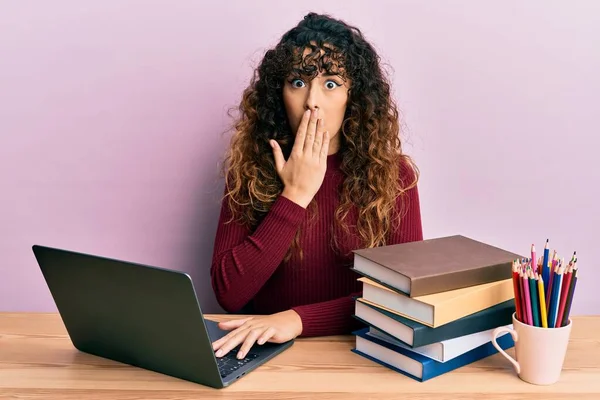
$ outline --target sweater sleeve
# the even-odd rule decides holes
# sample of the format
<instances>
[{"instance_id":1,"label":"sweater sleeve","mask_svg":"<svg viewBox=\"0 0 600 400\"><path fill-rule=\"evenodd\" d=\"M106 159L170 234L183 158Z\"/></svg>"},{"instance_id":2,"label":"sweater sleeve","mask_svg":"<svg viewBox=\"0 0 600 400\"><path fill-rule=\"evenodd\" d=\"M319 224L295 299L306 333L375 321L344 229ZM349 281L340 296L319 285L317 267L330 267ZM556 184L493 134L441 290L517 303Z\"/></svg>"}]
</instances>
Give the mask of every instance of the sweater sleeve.
<instances>
[{"instance_id":1,"label":"sweater sleeve","mask_svg":"<svg viewBox=\"0 0 600 400\"><path fill-rule=\"evenodd\" d=\"M234 221L228 222L232 215L225 199L223 200L215 238L212 262L210 272L212 286L218 303L228 312L237 312L241 309L253 298L275 271L283 259L306 213L306 209L283 196L279 196L254 232L250 232L244 227Z\"/></svg>"},{"instance_id":2,"label":"sweater sleeve","mask_svg":"<svg viewBox=\"0 0 600 400\"><path fill-rule=\"evenodd\" d=\"M303 328L302 337L347 334L361 326L356 319L352 317L354 310L354 297L362 296L362 291L347 296L328 301L291 308L301 317ZM403 215L399 227L391 232L389 244L394 244L422 240L423 238L418 188L415 186L406 192L406 196L401 196L398 200L398 207L401 201L407 212ZM411 182L414 177L410 172L404 171L407 177L405 182Z\"/></svg>"},{"instance_id":3,"label":"sweater sleeve","mask_svg":"<svg viewBox=\"0 0 600 400\"><path fill-rule=\"evenodd\" d=\"M342 335L350 333L354 330L358 329L362 324L352 316L354 312L355 302L354 297L360 297L363 292L355 292L350 295L327 301L294 307L291 308L299 315L302 322L302 330L301 337L307 337L337 335Z\"/></svg>"}]
</instances>

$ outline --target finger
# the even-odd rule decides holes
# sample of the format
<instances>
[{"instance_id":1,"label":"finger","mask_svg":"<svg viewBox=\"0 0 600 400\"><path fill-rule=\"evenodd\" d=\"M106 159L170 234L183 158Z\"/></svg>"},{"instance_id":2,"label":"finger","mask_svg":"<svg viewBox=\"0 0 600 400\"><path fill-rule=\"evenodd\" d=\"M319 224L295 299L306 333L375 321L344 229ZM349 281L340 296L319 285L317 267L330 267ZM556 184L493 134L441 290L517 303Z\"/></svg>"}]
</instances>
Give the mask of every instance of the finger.
<instances>
[{"instance_id":1,"label":"finger","mask_svg":"<svg viewBox=\"0 0 600 400\"><path fill-rule=\"evenodd\" d=\"M281 172L285 163L285 160L281 149L277 142L274 140L270 140L270 143L273 149L273 152L275 164L277 172Z\"/></svg>"},{"instance_id":2,"label":"finger","mask_svg":"<svg viewBox=\"0 0 600 400\"><path fill-rule=\"evenodd\" d=\"M223 329L224 330L229 330L234 328L238 328L251 319L251 317L246 318L230 320L221 322L218 324L219 328Z\"/></svg>"},{"instance_id":3,"label":"finger","mask_svg":"<svg viewBox=\"0 0 600 400\"><path fill-rule=\"evenodd\" d=\"M302 153L304 145L304 141L309 120L311 116L311 110L309 109L304 113L300 123L296 134L295 141L292 151L298 154Z\"/></svg>"},{"instance_id":4,"label":"finger","mask_svg":"<svg viewBox=\"0 0 600 400\"><path fill-rule=\"evenodd\" d=\"M243 328L239 328L235 330L217 340L212 343L213 350L215 351L222 347L226 342L234 336L238 334Z\"/></svg>"},{"instance_id":5,"label":"finger","mask_svg":"<svg viewBox=\"0 0 600 400\"><path fill-rule=\"evenodd\" d=\"M275 335L276 331L276 329L272 327L270 327L261 335L257 341L258 344L261 345L265 343L269 340Z\"/></svg>"},{"instance_id":6,"label":"finger","mask_svg":"<svg viewBox=\"0 0 600 400\"><path fill-rule=\"evenodd\" d=\"M322 162L326 162L328 154L329 145L330 141L330 135L328 131L325 131L323 135L323 141L320 152L321 160Z\"/></svg>"},{"instance_id":7,"label":"finger","mask_svg":"<svg viewBox=\"0 0 600 400\"><path fill-rule=\"evenodd\" d=\"M322 145L324 132L322 130L322 120L320 119L318 123L315 138L313 143L312 152L313 156L319 157Z\"/></svg>"},{"instance_id":8,"label":"finger","mask_svg":"<svg viewBox=\"0 0 600 400\"><path fill-rule=\"evenodd\" d=\"M233 337L235 336L241 331L245 330L243 326L233 331L217 340L212 343L213 349L215 351L222 347L225 343Z\"/></svg>"},{"instance_id":9,"label":"finger","mask_svg":"<svg viewBox=\"0 0 600 400\"><path fill-rule=\"evenodd\" d=\"M254 328L250 330L244 341L237 355L237 359L243 359L256 341L259 337L267 328L263 327L259 328Z\"/></svg>"},{"instance_id":10,"label":"finger","mask_svg":"<svg viewBox=\"0 0 600 400\"><path fill-rule=\"evenodd\" d=\"M251 330L245 329L238 332L238 333L227 340L217 351L215 355L218 357L222 357L228 353L234 348L244 341L244 340Z\"/></svg>"},{"instance_id":11,"label":"finger","mask_svg":"<svg viewBox=\"0 0 600 400\"><path fill-rule=\"evenodd\" d=\"M244 325L230 332L226 335L220 338L212 343L213 349L214 350L218 350L222 345L233 337L240 333L242 331L249 329L251 325L247 324L249 325Z\"/></svg>"},{"instance_id":12,"label":"finger","mask_svg":"<svg viewBox=\"0 0 600 400\"><path fill-rule=\"evenodd\" d=\"M306 131L306 136L304 140L304 152L309 154L312 153L312 148L315 135L319 112L318 108L312 114L309 121Z\"/></svg>"}]
</instances>

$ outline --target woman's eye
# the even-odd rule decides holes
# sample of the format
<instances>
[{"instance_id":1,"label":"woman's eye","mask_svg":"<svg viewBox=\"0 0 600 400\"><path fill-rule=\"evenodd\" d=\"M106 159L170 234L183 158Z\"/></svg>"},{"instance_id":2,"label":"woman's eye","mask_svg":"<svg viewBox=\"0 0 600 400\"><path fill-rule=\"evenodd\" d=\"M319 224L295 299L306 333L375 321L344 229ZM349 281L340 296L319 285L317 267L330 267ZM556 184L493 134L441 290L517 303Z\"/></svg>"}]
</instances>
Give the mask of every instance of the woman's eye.
<instances>
[{"instance_id":1,"label":"woman's eye","mask_svg":"<svg viewBox=\"0 0 600 400\"><path fill-rule=\"evenodd\" d=\"M336 82L332 80L328 80L326 83L326 87L331 90L337 88L335 87L342 86Z\"/></svg>"},{"instance_id":2,"label":"woman's eye","mask_svg":"<svg viewBox=\"0 0 600 400\"><path fill-rule=\"evenodd\" d=\"M300 86L304 84L304 83L301 79L295 79L291 80L292 87L299 88L303 86Z\"/></svg>"},{"instance_id":3,"label":"woman's eye","mask_svg":"<svg viewBox=\"0 0 600 400\"><path fill-rule=\"evenodd\" d=\"M300 88L304 87L305 84L303 80L296 78L297 79L292 79L288 82L295 88ZM326 88L330 90L332 90L336 88L337 87L341 86L342 85L333 80L328 80L325 84Z\"/></svg>"}]
</instances>

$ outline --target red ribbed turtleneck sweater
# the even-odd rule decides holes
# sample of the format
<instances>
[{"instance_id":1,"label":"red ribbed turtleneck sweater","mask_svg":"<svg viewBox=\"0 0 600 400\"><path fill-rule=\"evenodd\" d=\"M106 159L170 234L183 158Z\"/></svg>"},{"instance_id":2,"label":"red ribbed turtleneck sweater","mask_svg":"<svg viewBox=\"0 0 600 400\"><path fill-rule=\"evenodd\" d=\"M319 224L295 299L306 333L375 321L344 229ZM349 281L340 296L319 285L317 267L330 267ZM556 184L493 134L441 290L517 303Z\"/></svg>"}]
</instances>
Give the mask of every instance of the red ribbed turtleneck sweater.
<instances>
[{"instance_id":1,"label":"red ribbed turtleneck sweater","mask_svg":"<svg viewBox=\"0 0 600 400\"><path fill-rule=\"evenodd\" d=\"M334 212L339 202L339 190L344 175L340 172L341 157L339 153L327 156L327 170L322 184L315 197L318 208L318 219L309 222L309 210L280 195L258 227L252 232L234 223L224 224L232 217L225 201L222 205L215 239L211 273L212 284L218 303L228 312L235 313L249 305L253 314L270 314L291 309L297 312L302 320L303 329L301 337L346 334L360 326L352 316L354 309L354 296L360 296L362 284L356 280L360 276L350 269L353 262L353 253L343 256L334 251L330 245L330 227L334 221ZM392 231L387 244L423 240L418 191L416 187L400 198L408 208L398 230ZM299 243L304 253L304 260L295 255L285 264L283 259L299 227L302 231ZM404 183L410 183L415 175L407 168L403 167L400 172ZM345 250L360 248L356 238L350 240L346 237ZM336 228L338 238L343 237L340 229ZM355 213L350 215L350 221L356 221Z\"/></svg>"}]
</instances>

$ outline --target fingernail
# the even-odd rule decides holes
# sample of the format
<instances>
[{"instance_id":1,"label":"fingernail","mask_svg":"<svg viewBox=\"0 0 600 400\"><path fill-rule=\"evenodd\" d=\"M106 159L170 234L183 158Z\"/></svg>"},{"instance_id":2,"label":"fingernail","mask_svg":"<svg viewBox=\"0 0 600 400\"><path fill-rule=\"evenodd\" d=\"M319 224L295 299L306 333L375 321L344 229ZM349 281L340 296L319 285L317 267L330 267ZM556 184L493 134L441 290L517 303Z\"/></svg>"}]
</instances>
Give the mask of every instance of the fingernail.
<instances>
[{"instance_id":1,"label":"fingernail","mask_svg":"<svg viewBox=\"0 0 600 400\"><path fill-rule=\"evenodd\" d=\"M274 148L274 144L272 140L269 140L269 143L272 148Z\"/></svg>"},{"instance_id":2,"label":"fingernail","mask_svg":"<svg viewBox=\"0 0 600 400\"><path fill-rule=\"evenodd\" d=\"M259 346L260 345L264 344L264 339L259 339L258 342Z\"/></svg>"},{"instance_id":3,"label":"fingernail","mask_svg":"<svg viewBox=\"0 0 600 400\"><path fill-rule=\"evenodd\" d=\"M242 359L243 358L243 354L242 352L238 352L237 357L238 359Z\"/></svg>"},{"instance_id":4,"label":"fingernail","mask_svg":"<svg viewBox=\"0 0 600 400\"><path fill-rule=\"evenodd\" d=\"M218 357L222 356L223 352L220 348L216 353L217 358Z\"/></svg>"}]
</instances>

